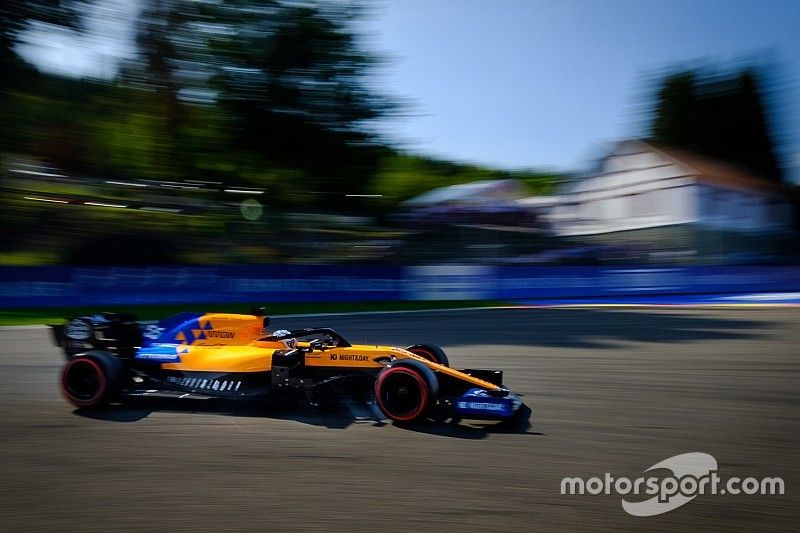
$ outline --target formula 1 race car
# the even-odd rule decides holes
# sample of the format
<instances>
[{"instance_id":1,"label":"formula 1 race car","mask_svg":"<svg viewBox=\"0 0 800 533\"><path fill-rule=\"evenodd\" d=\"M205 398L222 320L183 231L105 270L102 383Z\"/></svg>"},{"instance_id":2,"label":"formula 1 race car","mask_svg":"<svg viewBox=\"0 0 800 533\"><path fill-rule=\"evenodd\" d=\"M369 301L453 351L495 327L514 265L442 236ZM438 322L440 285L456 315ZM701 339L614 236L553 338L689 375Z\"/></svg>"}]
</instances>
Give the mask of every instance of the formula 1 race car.
<instances>
[{"instance_id":1,"label":"formula 1 race car","mask_svg":"<svg viewBox=\"0 0 800 533\"><path fill-rule=\"evenodd\" d=\"M57 344L64 349L67 360L61 374L61 389L67 400L79 408L94 408L110 402L123 401L126 395L161 393L247 399L267 398L290 394L303 394L312 405L359 387L368 391L368 401L374 401L387 417L396 422L407 423L444 413L453 418L511 420L520 409L521 399L503 386L501 371L472 369L456 370L451 368L444 352L437 346L418 344L403 349L389 346L353 345L331 328L319 327L268 332L269 318L259 307L250 314L181 313L158 322L139 322L130 314L111 313L73 318L64 325L51 326Z\"/></svg>"}]
</instances>

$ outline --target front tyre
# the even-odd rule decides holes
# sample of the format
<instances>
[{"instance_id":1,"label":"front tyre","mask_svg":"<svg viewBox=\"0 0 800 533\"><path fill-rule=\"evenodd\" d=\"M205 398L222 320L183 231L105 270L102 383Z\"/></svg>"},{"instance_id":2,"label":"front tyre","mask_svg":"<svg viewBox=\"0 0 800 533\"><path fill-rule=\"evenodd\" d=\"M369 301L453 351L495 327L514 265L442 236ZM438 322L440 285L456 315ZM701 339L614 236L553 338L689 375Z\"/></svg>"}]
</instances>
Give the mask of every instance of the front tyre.
<instances>
[{"instance_id":1,"label":"front tyre","mask_svg":"<svg viewBox=\"0 0 800 533\"><path fill-rule=\"evenodd\" d=\"M75 406L81 408L92 408L101 406L108 402L121 388L124 372L121 362L113 355L103 352L89 352L89 353L77 356L69 360L62 370L60 383L62 392L66 399Z\"/></svg>"},{"instance_id":2,"label":"front tyre","mask_svg":"<svg viewBox=\"0 0 800 533\"><path fill-rule=\"evenodd\" d=\"M394 366L386 369L378 376L375 386L375 395L378 405L388 418L396 422L405 423L413 422L422 418L431 402L433 395L429 384L421 372L410 366Z\"/></svg>"}]
</instances>

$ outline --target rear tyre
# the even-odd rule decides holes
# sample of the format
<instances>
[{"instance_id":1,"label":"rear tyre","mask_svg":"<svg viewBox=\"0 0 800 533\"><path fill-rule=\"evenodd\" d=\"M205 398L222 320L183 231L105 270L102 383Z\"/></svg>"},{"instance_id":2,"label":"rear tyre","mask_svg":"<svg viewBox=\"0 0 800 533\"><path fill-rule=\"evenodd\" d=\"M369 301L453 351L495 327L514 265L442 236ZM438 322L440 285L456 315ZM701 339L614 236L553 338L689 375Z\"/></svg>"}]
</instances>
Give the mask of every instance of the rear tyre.
<instances>
[{"instance_id":1,"label":"rear tyre","mask_svg":"<svg viewBox=\"0 0 800 533\"><path fill-rule=\"evenodd\" d=\"M375 395L378 405L388 418L396 422L405 423L413 422L422 418L430 404L434 395L428 382L421 372L410 366L395 366L388 368L381 373L376 381L375 388Z\"/></svg>"},{"instance_id":2,"label":"rear tyre","mask_svg":"<svg viewBox=\"0 0 800 533\"><path fill-rule=\"evenodd\" d=\"M449 361L444 351L438 346L422 344L418 344L407 347L406 350L437 364L449 367Z\"/></svg>"},{"instance_id":3,"label":"rear tyre","mask_svg":"<svg viewBox=\"0 0 800 533\"><path fill-rule=\"evenodd\" d=\"M118 358L106 352L90 352L70 359L62 370L60 383L62 392L66 399L75 406L81 408L95 408L105 404L121 390L124 374L124 368Z\"/></svg>"}]
</instances>

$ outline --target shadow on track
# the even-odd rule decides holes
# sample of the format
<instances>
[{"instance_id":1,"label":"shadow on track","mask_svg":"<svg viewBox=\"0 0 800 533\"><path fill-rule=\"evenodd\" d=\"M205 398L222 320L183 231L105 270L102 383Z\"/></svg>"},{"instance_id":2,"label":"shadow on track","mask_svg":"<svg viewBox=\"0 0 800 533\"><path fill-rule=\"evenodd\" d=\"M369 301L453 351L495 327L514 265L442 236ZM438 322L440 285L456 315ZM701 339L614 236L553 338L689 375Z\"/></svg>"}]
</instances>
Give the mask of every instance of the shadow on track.
<instances>
[{"instance_id":1,"label":"shadow on track","mask_svg":"<svg viewBox=\"0 0 800 533\"><path fill-rule=\"evenodd\" d=\"M250 401L209 398L180 398L157 396L127 398L124 404L113 404L99 409L77 409L72 412L77 416L113 422L128 423L141 421L155 412L162 412L260 418L292 421L329 429L345 429L353 425L370 425L378 428L392 423L374 413L367 404L355 405L351 402L337 402L321 407L313 407L300 400L289 399L267 404ZM524 405L513 421L505 422L465 421L437 421L428 419L413 425L393 424L405 430L446 437L468 439L482 439L493 433L536 435L544 435L531 431L531 410Z\"/></svg>"},{"instance_id":2,"label":"shadow on track","mask_svg":"<svg viewBox=\"0 0 800 533\"><path fill-rule=\"evenodd\" d=\"M182 398L154 395L145 397L141 396L125 398L124 403L93 409L77 409L73 411L74 415L95 419L116 422L136 422L146 418L155 412L164 412L194 414L204 414L239 417L251 417L281 420L289 420L331 429L343 429L357 423L374 423L379 422L366 416L357 416L343 404L332 404L323 408L314 408L298 399L284 399L267 403L262 403L255 401L222 399L218 398Z\"/></svg>"},{"instance_id":3,"label":"shadow on track","mask_svg":"<svg viewBox=\"0 0 800 533\"><path fill-rule=\"evenodd\" d=\"M442 422L430 420L426 420L421 423L412 425L403 425L395 424L395 426L411 431L433 435L455 438L476 440L485 438L491 434L507 434L541 436L547 436L543 433L531 431L532 423L532 410L524 404L513 420L500 422L490 421L462 421Z\"/></svg>"},{"instance_id":4,"label":"shadow on track","mask_svg":"<svg viewBox=\"0 0 800 533\"><path fill-rule=\"evenodd\" d=\"M507 345L553 346L572 348L612 349L627 341L671 344L721 340L747 340L762 339L774 325L772 321L761 318L753 309L743 310L741 318L722 318L712 310L702 309L679 312L663 309L594 309L520 308L495 310L473 310L454 313L445 312L410 314L368 321L361 317L333 317L324 324L336 329L354 343L407 344L413 342L429 342L444 346L478 345L482 344ZM309 319L278 319L282 325L297 325Z\"/></svg>"}]
</instances>

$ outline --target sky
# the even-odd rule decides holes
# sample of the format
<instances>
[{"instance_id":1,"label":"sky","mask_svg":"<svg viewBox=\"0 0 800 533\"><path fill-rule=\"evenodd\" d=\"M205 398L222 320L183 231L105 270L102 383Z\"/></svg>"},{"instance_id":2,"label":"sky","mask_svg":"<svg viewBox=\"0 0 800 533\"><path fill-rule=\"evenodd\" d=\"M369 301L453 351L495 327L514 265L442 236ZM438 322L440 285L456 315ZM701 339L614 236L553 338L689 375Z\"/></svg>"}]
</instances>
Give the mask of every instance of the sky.
<instances>
[{"instance_id":1,"label":"sky","mask_svg":"<svg viewBox=\"0 0 800 533\"><path fill-rule=\"evenodd\" d=\"M84 15L85 30L81 32L43 23L33 23L21 37L22 42L16 49L18 54L41 69L64 75L83 76L98 78L111 78L116 75L121 60L134 57L136 53L134 23L140 12L140 3L136 0L98 0L89 3Z\"/></svg>"},{"instance_id":2,"label":"sky","mask_svg":"<svg viewBox=\"0 0 800 533\"><path fill-rule=\"evenodd\" d=\"M642 134L654 77L675 64L715 64L727 67L748 60L770 64L776 75L771 85L778 89L771 98L782 161L794 178L800 177L800 0L376 0L368 18L362 24L365 46L386 59L374 81L378 89L408 103L405 114L385 122L382 132L403 147L427 155L506 168L548 168L571 171L586 163L603 143ZM19 53L44 69L73 75L112 76L120 59L134 54L132 23L139 11L138 0L100 0L89 11L88 32L81 35L44 26L32 26Z\"/></svg>"},{"instance_id":3,"label":"sky","mask_svg":"<svg viewBox=\"0 0 800 533\"><path fill-rule=\"evenodd\" d=\"M370 20L371 45L386 56L388 63L381 76L381 87L412 102L410 117L392 122L389 133L409 147L432 155L511 168L530 167L577 168L598 151L598 144L643 133L643 115L653 77L672 65L702 62L730 66L747 58L776 65L781 89L775 104L784 161L794 166L795 177L800 173L800 1L754 0L581 0L385 0Z\"/></svg>"}]
</instances>

